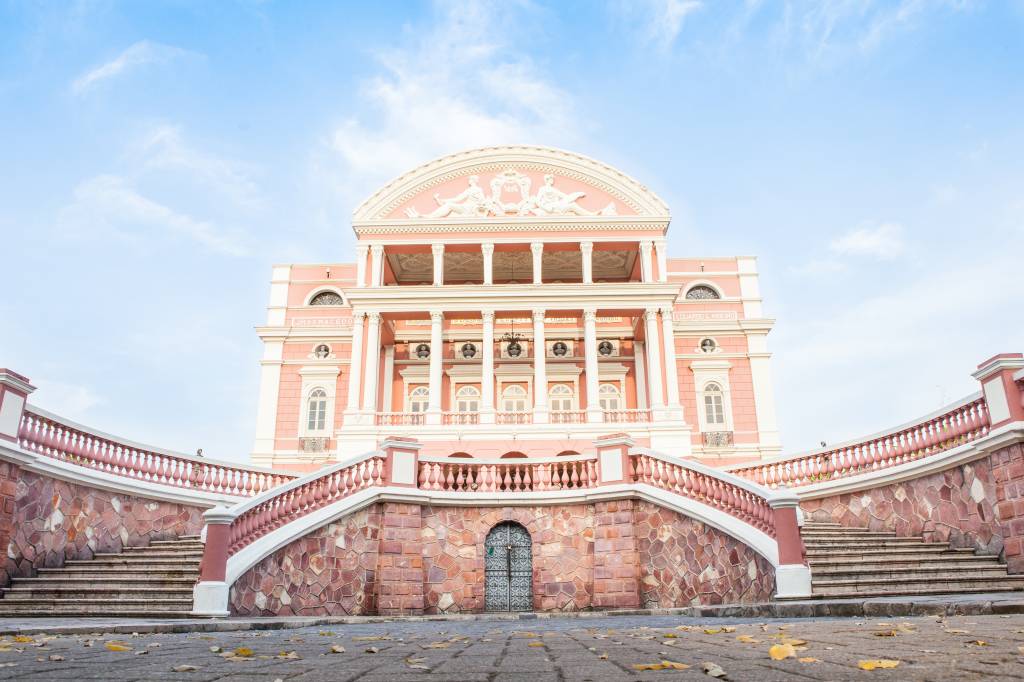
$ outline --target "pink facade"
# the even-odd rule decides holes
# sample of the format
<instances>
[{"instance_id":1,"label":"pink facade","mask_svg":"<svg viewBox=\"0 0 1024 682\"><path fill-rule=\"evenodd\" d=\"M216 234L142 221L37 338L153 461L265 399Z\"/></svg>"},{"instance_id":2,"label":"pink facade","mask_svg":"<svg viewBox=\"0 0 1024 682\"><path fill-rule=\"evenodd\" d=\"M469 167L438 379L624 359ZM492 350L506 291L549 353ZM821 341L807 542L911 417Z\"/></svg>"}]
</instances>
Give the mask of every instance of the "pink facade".
<instances>
[{"instance_id":1,"label":"pink facade","mask_svg":"<svg viewBox=\"0 0 1024 682\"><path fill-rule=\"evenodd\" d=\"M676 456L732 463L762 459L779 453L766 339L774 321L763 317L755 258L668 258L669 209L655 194L621 172L584 157L539 147L506 147L465 152L431 162L384 186L356 210L353 220L356 242L354 263L274 266L267 323L257 329L265 345L254 462L294 470L308 470L371 450L389 436L416 436L427 455L497 458L513 452L533 457L580 451L613 424L639 443Z\"/></svg>"}]
</instances>

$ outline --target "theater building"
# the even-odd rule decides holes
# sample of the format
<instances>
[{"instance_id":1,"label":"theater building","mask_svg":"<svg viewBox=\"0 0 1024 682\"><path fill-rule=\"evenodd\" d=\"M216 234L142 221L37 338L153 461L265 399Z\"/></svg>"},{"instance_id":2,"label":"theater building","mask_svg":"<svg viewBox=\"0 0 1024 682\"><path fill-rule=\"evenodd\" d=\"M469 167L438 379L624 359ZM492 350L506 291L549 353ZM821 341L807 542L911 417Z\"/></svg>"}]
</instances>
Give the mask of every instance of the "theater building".
<instances>
[{"instance_id":1,"label":"theater building","mask_svg":"<svg viewBox=\"0 0 1024 682\"><path fill-rule=\"evenodd\" d=\"M302 471L373 450L390 437L414 437L423 444L419 456L485 459L550 457L586 453L601 434L626 433L636 443L665 453L722 464L770 457L779 453L767 338L774 321L763 314L754 256L706 256L685 253L685 241L675 240L672 257L667 250L670 209L652 190L615 168L573 153L544 147L510 146L470 150L433 160L393 180L364 201L353 214L354 259L344 263L274 265L266 323L256 329L263 344L257 430L253 452L254 464Z\"/></svg>"}]
</instances>

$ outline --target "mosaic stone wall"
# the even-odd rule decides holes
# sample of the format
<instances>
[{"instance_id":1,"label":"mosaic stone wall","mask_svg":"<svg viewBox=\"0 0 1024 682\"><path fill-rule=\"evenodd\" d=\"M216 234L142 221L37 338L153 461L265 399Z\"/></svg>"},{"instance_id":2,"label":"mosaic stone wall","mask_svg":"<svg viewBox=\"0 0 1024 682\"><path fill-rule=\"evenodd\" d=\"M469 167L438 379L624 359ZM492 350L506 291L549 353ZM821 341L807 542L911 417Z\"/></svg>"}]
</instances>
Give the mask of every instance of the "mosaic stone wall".
<instances>
[{"instance_id":1,"label":"mosaic stone wall","mask_svg":"<svg viewBox=\"0 0 1024 682\"><path fill-rule=\"evenodd\" d=\"M14 511L16 507L17 484L20 477L20 468L16 464L0 461L0 547L8 548L14 529ZM8 586L11 576L8 572L6 562L0 568L0 585Z\"/></svg>"},{"instance_id":2,"label":"mosaic stone wall","mask_svg":"<svg viewBox=\"0 0 1024 682\"><path fill-rule=\"evenodd\" d=\"M421 508L417 505L389 503L383 503L379 549L378 614L383 615L422 614L424 609L423 560L422 554L423 542L421 528L423 522Z\"/></svg>"},{"instance_id":3,"label":"mosaic stone wall","mask_svg":"<svg viewBox=\"0 0 1024 682\"><path fill-rule=\"evenodd\" d=\"M895 531L898 536L923 536L925 541L949 542L955 547L970 547L986 554L999 554L1003 548L1003 533L996 518L997 490L990 459L986 458L948 470L869 490L801 502L807 519L839 523L843 526Z\"/></svg>"},{"instance_id":4,"label":"mosaic stone wall","mask_svg":"<svg viewBox=\"0 0 1024 682\"><path fill-rule=\"evenodd\" d=\"M230 606L232 614L248 616L294 615L364 615L376 613L376 580L381 519L381 505L373 505L319 529L266 557L241 576L231 589Z\"/></svg>"},{"instance_id":5,"label":"mosaic stone wall","mask_svg":"<svg viewBox=\"0 0 1024 682\"><path fill-rule=\"evenodd\" d=\"M996 519L1003 537L1005 557L1010 573L1024 573L1024 446L1016 444L997 451L990 456L991 472L995 495L994 502Z\"/></svg>"},{"instance_id":6,"label":"mosaic stone wall","mask_svg":"<svg viewBox=\"0 0 1024 682\"><path fill-rule=\"evenodd\" d=\"M593 593L593 505L588 505L482 508L423 507L423 570L427 613L480 612L484 606L484 542L490 529L503 521L514 521L524 526L532 537L534 609L572 611L591 608Z\"/></svg>"},{"instance_id":7,"label":"mosaic stone wall","mask_svg":"<svg viewBox=\"0 0 1024 682\"><path fill-rule=\"evenodd\" d=\"M637 546L639 552L640 602L643 607L678 607L730 603L752 603L770 601L775 591L774 570L769 562L751 549L733 538L700 522L647 502L635 502L633 514Z\"/></svg>"},{"instance_id":8,"label":"mosaic stone wall","mask_svg":"<svg viewBox=\"0 0 1024 682\"><path fill-rule=\"evenodd\" d=\"M62 566L68 559L91 559L96 552L119 552L125 546L142 546L155 539L172 539L178 536L201 533L203 508L128 496L69 483L22 470L15 475L9 467L0 478L5 519L10 506L10 531L3 571L5 583L9 578L34 576L37 568ZM13 504L8 493L13 488Z\"/></svg>"},{"instance_id":9,"label":"mosaic stone wall","mask_svg":"<svg viewBox=\"0 0 1024 682\"><path fill-rule=\"evenodd\" d=\"M638 575L640 559L636 540L634 510L634 501L597 502L594 506L594 527L595 541L594 564L594 606L604 608L637 608L640 600Z\"/></svg>"}]
</instances>

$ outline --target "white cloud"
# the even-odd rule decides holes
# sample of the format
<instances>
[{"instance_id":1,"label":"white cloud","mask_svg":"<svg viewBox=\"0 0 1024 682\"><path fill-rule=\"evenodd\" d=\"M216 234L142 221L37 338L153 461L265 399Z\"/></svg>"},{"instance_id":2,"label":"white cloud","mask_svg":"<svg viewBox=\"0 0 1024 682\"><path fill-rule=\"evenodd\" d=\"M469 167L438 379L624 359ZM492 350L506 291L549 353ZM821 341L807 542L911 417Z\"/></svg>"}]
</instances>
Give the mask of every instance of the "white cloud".
<instances>
[{"instance_id":1,"label":"white cloud","mask_svg":"<svg viewBox=\"0 0 1024 682\"><path fill-rule=\"evenodd\" d=\"M105 401L88 387L70 383L63 381L44 378L33 378L32 383L37 387L37 391L32 395L31 403L74 421L81 421L91 408L103 404Z\"/></svg>"},{"instance_id":2,"label":"white cloud","mask_svg":"<svg viewBox=\"0 0 1024 682\"><path fill-rule=\"evenodd\" d=\"M896 257L903 253L905 246L902 236L903 230L902 226L896 223L887 222L875 225L866 224L832 241L830 245L830 251L841 255L870 257L881 260L888 260Z\"/></svg>"},{"instance_id":3,"label":"white cloud","mask_svg":"<svg viewBox=\"0 0 1024 682\"><path fill-rule=\"evenodd\" d=\"M123 177L112 175L99 175L81 182L74 190L74 201L59 212L58 223L68 234L88 239L96 236L97 232L105 231L135 242L152 241L168 233L180 236L199 244L212 252L233 256L245 255L248 251L238 240L225 234L210 222L196 219L143 196Z\"/></svg>"},{"instance_id":4,"label":"white cloud","mask_svg":"<svg viewBox=\"0 0 1024 682\"><path fill-rule=\"evenodd\" d=\"M117 76L137 67L153 63L163 63L179 57L195 54L181 48L143 40L135 43L126 49L114 59L83 74L72 83L71 89L74 94L79 95L84 93L99 83Z\"/></svg>"},{"instance_id":5,"label":"white cloud","mask_svg":"<svg viewBox=\"0 0 1024 682\"><path fill-rule=\"evenodd\" d=\"M335 127L329 139L330 148L340 156L344 168L330 181L350 192L354 201L383 181L437 156L470 147L512 143L540 143L573 148L581 127L569 94L541 73L528 58L518 55L514 49L516 22L508 21L500 6L472 3L461 5L438 5L441 11L438 23L403 47L378 54L384 73L363 83L360 96L372 111L347 118Z\"/></svg>"},{"instance_id":6,"label":"white cloud","mask_svg":"<svg viewBox=\"0 0 1024 682\"><path fill-rule=\"evenodd\" d=\"M653 10L648 29L650 38L663 49L669 48L675 41L678 36L687 17L702 8L703 4L700 0L658 0L654 4Z\"/></svg>"}]
</instances>

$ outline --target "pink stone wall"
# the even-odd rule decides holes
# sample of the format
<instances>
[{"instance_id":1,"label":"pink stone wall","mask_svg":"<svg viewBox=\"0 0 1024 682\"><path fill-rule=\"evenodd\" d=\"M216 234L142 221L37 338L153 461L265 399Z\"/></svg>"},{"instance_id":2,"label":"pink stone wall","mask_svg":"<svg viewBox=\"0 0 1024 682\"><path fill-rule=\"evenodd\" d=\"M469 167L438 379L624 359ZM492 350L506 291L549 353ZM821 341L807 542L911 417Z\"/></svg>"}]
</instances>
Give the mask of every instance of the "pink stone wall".
<instances>
[{"instance_id":1,"label":"pink stone wall","mask_svg":"<svg viewBox=\"0 0 1024 682\"><path fill-rule=\"evenodd\" d=\"M895 531L898 536L923 536L926 541L949 542L955 547L970 547L986 554L998 554L1003 550L1004 535L996 516L995 507L998 502L996 479L992 468L993 462L986 458L974 462L918 478L863 491L801 502L801 506L810 520L836 522L843 526ZM999 470L1009 472L1011 465ZM1009 488L1015 491L1016 485L1012 483Z\"/></svg>"},{"instance_id":2,"label":"pink stone wall","mask_svg":"<svg viewBox=\"0 0 1024 682\"><path fill-rule=\"evenodd\" d=\"M64 482L6 465L0 473L0 490L3 494L3 519L9 519L10 533L0 579L6 585L11 577L33 577L39 567L60 567L68 559L91 559L96 552L118 552L125 546L143 546L155 539L172 539L182 535L200 534L203 508L133 497ZM0 525L0 534L6 525L6 521ZM13 488L13 500L9 494Z\"/></svg>"},{"instance_id":3,"label":"pink stone wall","mask_svg":"<svg viewBox=\"0 0 1024 682\"><path fill-rule=\"evenodd\" d=\"M1018 443L1004 448L995 452L990 456L992 480L994 484L994 492L995 516L1002 534L1004 543L1005 558L1011 573L1024 573L1024 446Z\"/></svg>"},{"instance_id":4,"label":"pink stone wall","mask_svg":"<svg viewBox=\"0 0 1024 682\"><path fill-rule=\"evenodd\" d=\"M363 615L375 613L376 578L381 512L380 505L374 505L321 528L266 557L242 576L231 589L231 613L248 616L297 615Z\"/></svg>"},{"instance_id":5,"label":"pink stone wall","mask_svg":"<svg viewBox=\"0 0 1024 682\"><path fill-rule=\"evenodd\" d=\"M680 607L701 604L749 603L770 601L775 590L774 570L769 562L751 549L733 538L700 522L647 502L635 502L634 522L639 554L640 601L643 607Z\"/></svg>"}]
</instances>

